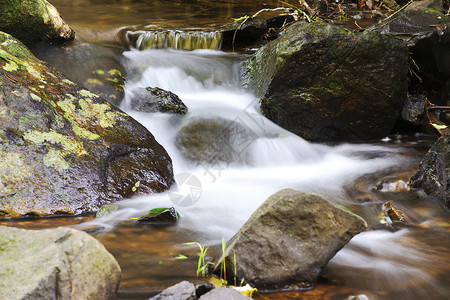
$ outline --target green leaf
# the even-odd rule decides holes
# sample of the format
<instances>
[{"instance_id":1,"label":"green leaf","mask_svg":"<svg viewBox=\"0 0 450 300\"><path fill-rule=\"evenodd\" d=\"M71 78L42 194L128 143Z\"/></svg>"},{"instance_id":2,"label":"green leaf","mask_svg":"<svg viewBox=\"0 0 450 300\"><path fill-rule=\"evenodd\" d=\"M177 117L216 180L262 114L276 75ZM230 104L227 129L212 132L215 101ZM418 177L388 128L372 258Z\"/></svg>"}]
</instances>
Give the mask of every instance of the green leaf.
<instances>
[{"instance_id":1,"label":"green leaf","mask_svg":"<svg viewBox=\"0 0 450 300\"><path fill-rule=\"evenodd\" d=\"M178 254L175 258L176 259L181 259L179 260L184 259L188 259L188 257L182 254Z\"/></svg>"}]
</instances>

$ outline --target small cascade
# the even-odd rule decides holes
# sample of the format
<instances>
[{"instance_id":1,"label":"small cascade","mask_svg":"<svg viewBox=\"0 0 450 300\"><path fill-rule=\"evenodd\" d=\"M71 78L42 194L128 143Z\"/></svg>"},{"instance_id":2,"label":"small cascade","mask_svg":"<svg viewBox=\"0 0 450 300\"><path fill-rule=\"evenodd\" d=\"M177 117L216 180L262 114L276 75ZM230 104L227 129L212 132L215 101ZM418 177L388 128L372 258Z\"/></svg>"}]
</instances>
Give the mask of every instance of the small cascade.
<instances>
[{"instance_id":1,"label":"small cascade","mask_svg":"<svg viewBox=\"0 0 450 300\"><path fill-rule=\"evenodd\" d=\"M172 48L172 49L189 51L199 49L220 50L222 42L222 33L215 31L208 32L200 31L189 31L169 30L167 31L131 31L127 32L126 36L131 46L139 50Z\"/></svg>"}]
</instances>

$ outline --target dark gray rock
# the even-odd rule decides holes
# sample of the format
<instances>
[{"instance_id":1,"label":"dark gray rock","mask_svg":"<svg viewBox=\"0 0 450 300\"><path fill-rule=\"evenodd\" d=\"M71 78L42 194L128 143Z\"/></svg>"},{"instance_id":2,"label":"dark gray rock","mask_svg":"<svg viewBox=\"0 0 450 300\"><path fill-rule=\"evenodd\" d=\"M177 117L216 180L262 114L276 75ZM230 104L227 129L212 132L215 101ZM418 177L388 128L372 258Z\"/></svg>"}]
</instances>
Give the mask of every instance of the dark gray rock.
<instances>
[{"instance_id":1,"label":"dark gray rock","mask_svg":"<svg viewBox=\"0 0 450 300\"><path fill-rule=\"evenodd\" d=\"M448 210L450 207L450 135L443 135L435 142L422 161L416 174L413 175L410 180L410 185L415 188L421 188L428 194L437 198Z\"/></svg>"},{"instance_id":2,"label":"dark gray rock","mask_svg":"<svg viewBox=\"0 0 450 300\"><path fill-rule=\"evenodd\" d=\"M196 297L199 298L203 295L209 292L215 288L215 287L212 283L208 282L204 282L204 283L197 284L195 288L196 288Z\"/></svg>"},{"instance_id":3,"label":"dark gray rock","mask_svg":"<svg viewBox=\"0 0 450 300\"><path fill-rule=\"evenodd\" d=\"M425 1L412 2L407 8L396 14L392 17L382 21L367 29L369 30L379 32L405 41L409 47L413 47L419 42L427 39L435 35L443 35L443 38L447 40L448 36L445 29L438 33L439 25L450 25L450 18L443 13L441 1L437 0L423 0Z\"/></svg>"},{"instance_id":4,"label":"dark gray rock","mask_svg":"<svg viewBox=\"0 0 450 300\"><path fill-rule=\"evenodd\" d=\"M43 41L48 42L62 43L74 39L75 33L61 17L56 8L48 2L44 0L0 0L0 30L9 33L26 44L30 44Z\"/></svg>"},{"instance_id":5,"label":"dark gray rock","mask_svg":"<svg viewBox=\"0 0 450 300\"><path fill-rule=\"evenodd\" d=\"M0 299L115 299L117 289L121 275L121 271L117 262L101 243L84 232L73 229L63 228L40 230L27 230L0 226Z\"/></svg>"},{"instance_id":6,"label":"dark gray rock","mask_svg":"<svg viewBox=\"0 0 450 300\"><path fill-rule=\"evenodd\" d=\"M253 132L242 123L220 119L207 119L201 118L190 122L179 130L176 141L178 149L182 152L183 156L192 161L198 163L205 163L209 165L236 163L246 163L248 159L247 147L253 142L256 136Z\"/></svg>"},{"instance_id":7,"label":"dark gray rock","mask_svg":"<svg viewBox=\"0 0 450 300\"><path fill-rule=\"evenodd\" d=\"M0 215L15 217L27 214L48 215L61 213L72 214L98 210L103 204L113 202L135 194L154 193L167 190L174 181L171 160L164 148L158 143L147 129L122 111L98 96L68 80L61 73L39 60L20 42L7 34L0 32L0 111L5 111L0 116Z\"/></svg>"},{"instance_id":8,"label":"dark gray rock","mask_svg":"<svg viewBox=\"0 0 450 300\"><path fill-rule=\"evenodd\" d=\"M149 299L150 300L196 300L196 290L194 284L191 283L187 281L183 281L179 283L166 289L159 294Z\"/></svg>"},{"instance_id":9,"label":"dark gray rock","mask_svg":"<svg viewBox=\"0 0 450 300\"><path fill-rule=\"evenodd\" d=\"M229 241L224 253L227 273L227 278L234 278L234 253L236 257L237 277L238 283L243 277L250 285L260 289L309 288L313 286L321 270L327 263L353 236L366 229L367 225L363 219L336 206L316 195L303 193L289 188L278 192L266 200L253 214L234 237ZM220 272L221 257L216 264L215 273Z\"/></svg>"},{"instance_id":10,"label":"dark gray rock","mask_svg":"<svg viewBox=\"0 0 450 300\"><path fill-rule=\"evenodd\" d=\"M409 95L406 100L403 107L401 115L401 119L405 121L414 126L419 126L425 114L426 100L426 95Z\"/></svg>"},{"instance_id":11,"label":"dark gray rock","mask_svg":"<svg viewBox=\"0 0 450 300\"><path fill-rule=\"evenodd\" d=\"M169 91L166 91L157 87L154 88L150 87L145 88L140 88L136 90L133 90L133 97L131 100L131 108L136 111L147 112L166 112L183 115L187 113L188 109L179 97L175 94Z\"/></svg>"},{"instance_id":12,"label":"dark gray rock","mask_svg":"<svg viewBox=\"0 0 450 300\"><path fill-rule=\"evenodd\" d=\"M166 225L176 223L179 217L179 215L177 211L176 211L174 207L170 207L172 208L159 208L150 210L148 213L138 218L136 222L139 223L143 224Z\"/></svg>"},{"instance_id":13,"label":"dark gray rock","mask_svg":"<svg viewBox=\"0 0 450 300\"><path fill-rule=\"evenodd\" d=\"M251 298L243 295L239 292L233 289L224 287L220 287L212 290L204 295L200 297L200 300L245 300L253 299Z\"/></svg>"},{"instance_id":14,"label":"dark gray rock","mask_svg":"<svg viewBox=\"0 0 450 300\"><path fill-rule=\"evenodd\" d=\"M415 74L411 76L413 85L419 84L429 90L427 97L430 102L439 105L450 105L450 60L447 58L450 57L450 17L446 15L447 10L442 10L442 2L439 0L425 0L423 1L414 1L405 9L391 18L387 21L383 21L369 29L405 41L410 48L411 58L411 64L410 68Z\"/></svg>"},{"instance_id":15,"label":"dark gray rock","mask_svg":"<svg viewBox=\"0 0 450 300\"><path fill-rule=\"evenodd\" d=\"M366 140L383 138L390 133L400 115L406 97L408 64L408 49L404 43L373 32L355 33L342 27L320 22L296 23L289 27L284 35L264 46L243 64L244 86L261 98L261 110L266 117L288 130L308 140L317 141Z\"/></svg>"}]
</instances>

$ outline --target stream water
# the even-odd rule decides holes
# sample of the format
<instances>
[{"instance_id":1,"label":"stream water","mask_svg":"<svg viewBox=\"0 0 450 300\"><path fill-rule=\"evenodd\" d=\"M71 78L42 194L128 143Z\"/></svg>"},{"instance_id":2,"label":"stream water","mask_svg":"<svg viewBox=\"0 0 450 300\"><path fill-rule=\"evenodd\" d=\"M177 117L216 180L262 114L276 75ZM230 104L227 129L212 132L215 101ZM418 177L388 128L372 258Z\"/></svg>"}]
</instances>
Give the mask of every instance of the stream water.
<instances>
[{"instance_id":1,"label":"stream water","mask_svg":"<svg viewBox=\"0 0 450 300\"><path fill-rule=\"evenodd\" d=\"M407 180L416 170L420 161L433 139L427 136L395 137L367 144L342 144L334 145L312 144L286 131L263 117L258 111L258 99L240 88L239 63L245 57L241 54L209 50L184 51L171 49L159 49L112 51L105 45L105 54L125 65L127 82L120 107L149 129L168 152L173 161L177 184L170 191L156 195L135 197L120 202L121 208L109 216L95 219L91 215L72 218L58 218L10 220L0 223L29 229L71 226L87 231L103 243L119 262L123 272L118 297L125 299L144 299L150 295L182 280L201 281L195 277L198 248L182 244L195 241L207 246L209 259L219 258L221 238L230 239L263 201L280 189L289 188L316 193L328 200L347 207L365 218L373 230L359 234L333 258L323 272L323 276L312 291L259 294L255 299L347 299L351 295L365 294L371 299L447 299L450 285L449 238L448 214L432 199L417 191L384 192L371 189L381 181ZM277 7L277 1L169 1L75 1L53 0L54 4L69 23L79 32L78 45L68 49L71 53L84 50L79 45L111 40L122 27L128 25L152 25L175 30L194 26L203 29L229 22L229 18L253 13L266 6ZM176 147L176 136L180 128L199 118L222 120L246 129L226 150L243 159L227 164L214 161L194 163L186 159ZM186 116L131 111L130 104L137 88L149 86L162 88L176 93L190 110ZM142 215L151 208L175 206L181 217L177 225L163 228L137 226L129 219ZM381 206L388 200L407 215L412 223L395 229L380 223ZM64 53L56 56L48 49L39 54L61 69L66 64ZM81 67L72 66L66 75L83 76ZM183 260L175 259L179 253L188 256Z\"/></svg>"}]
</instances>

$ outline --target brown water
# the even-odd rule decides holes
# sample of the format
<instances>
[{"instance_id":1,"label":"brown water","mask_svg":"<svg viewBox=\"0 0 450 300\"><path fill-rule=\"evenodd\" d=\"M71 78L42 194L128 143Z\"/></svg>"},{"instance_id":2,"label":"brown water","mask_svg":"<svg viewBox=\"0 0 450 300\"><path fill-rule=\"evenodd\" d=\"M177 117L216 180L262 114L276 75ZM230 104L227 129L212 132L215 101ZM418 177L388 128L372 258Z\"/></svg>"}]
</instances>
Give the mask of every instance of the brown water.
<instances>
[{"instance_id":1,"label":"brown water","mask_svg":"<svg viewBox=\"0 0 450 300\"><path fill-rule=\"evenodd\" d=\"M426 136L416 136L365 145L344 145L324 149L298 141L274 147L273 143L286 143L287 138L261 139L262 144L254 143L258 156L289 156L283 151L291 147L314 152L298 173L284 179L286 168L279 171L260 157L254 168L231 168L215 175L224 178L225 183L218 181L203 187L204 199L192 208L178 208L183 217L177 226L161 228L138 226L127 218L166 200L167 196L134 199L124 202L124 215L105 221L95 221L93 215L59 218L1 220L1 225L35 229L71 226L85 230L102 242L118 261L123 271L118 296L123 299L143 299L182 280L199 282L195 275L198 248L182 244L195 241L209 247L207 261L219 258L221 236L229 238L272 190L260 192L263 186L274 184L273 191L287 186L313 192L344 205L365 218L373 230L356 236L326 267L321 278L313 290L298 292L258 293L254 299L347 299L351 295L365 294L371 299L446 299L449 294L450 249L449 216L437 202L418 191L385 192L371 191L372 187L381 181L407 180L416 171L419 162L434 139ZM123 61L129 76L128 90L139 81L153 77L143 71L153 68L148 57L132 51L122 54L125 48L116 37L121 28L132 25L154 25L161 28L177 29L194 28L206 29L231 23L231 18L254 13L262 8L280 6L276 1L94 1L53 0L63 17L78 31L77 43L60 49L50 48L36 49L36 54L61 69L70 77L85 78L91 70L107 61ZM214 91L210 98L219 101L229 91L221 91L233 77L227 73L239 57L230 54L210 55L155 51L146 53L150 56L169 61L177 72L166 75L157 70L156 77L175 76L180 69L189 69L190 74L199 80L211 72L222 85L218 94L214 88L190 91L189 86L197 84L190 81L184 100L193 112L201 106L202 113L211 116L230 113L222 106L189 98ZM151 130L173 158L176 174L185 171L182 160L172 148L169 129L160 136L158 123L177 125L163 118L133 115ZM407 215L411 224L393 227L380 224L379 216L382 204L388 200ZM186 92L182 81L177 79L174 89ZM188 168L189 172L205 177L206 171ZM241 96L232 86L232 100ZM179 253L185 255L187 259L176 259ZM233 198L241 193L242 197L233 202ZM372 170L367 173L358 168ZM316 158L317 153L325 157ZM377 167L377 161L384 166ZM292 164L300 164L294 159ZM207 85L207 79L201 83Z\"/></svg>"}]
</instances>

